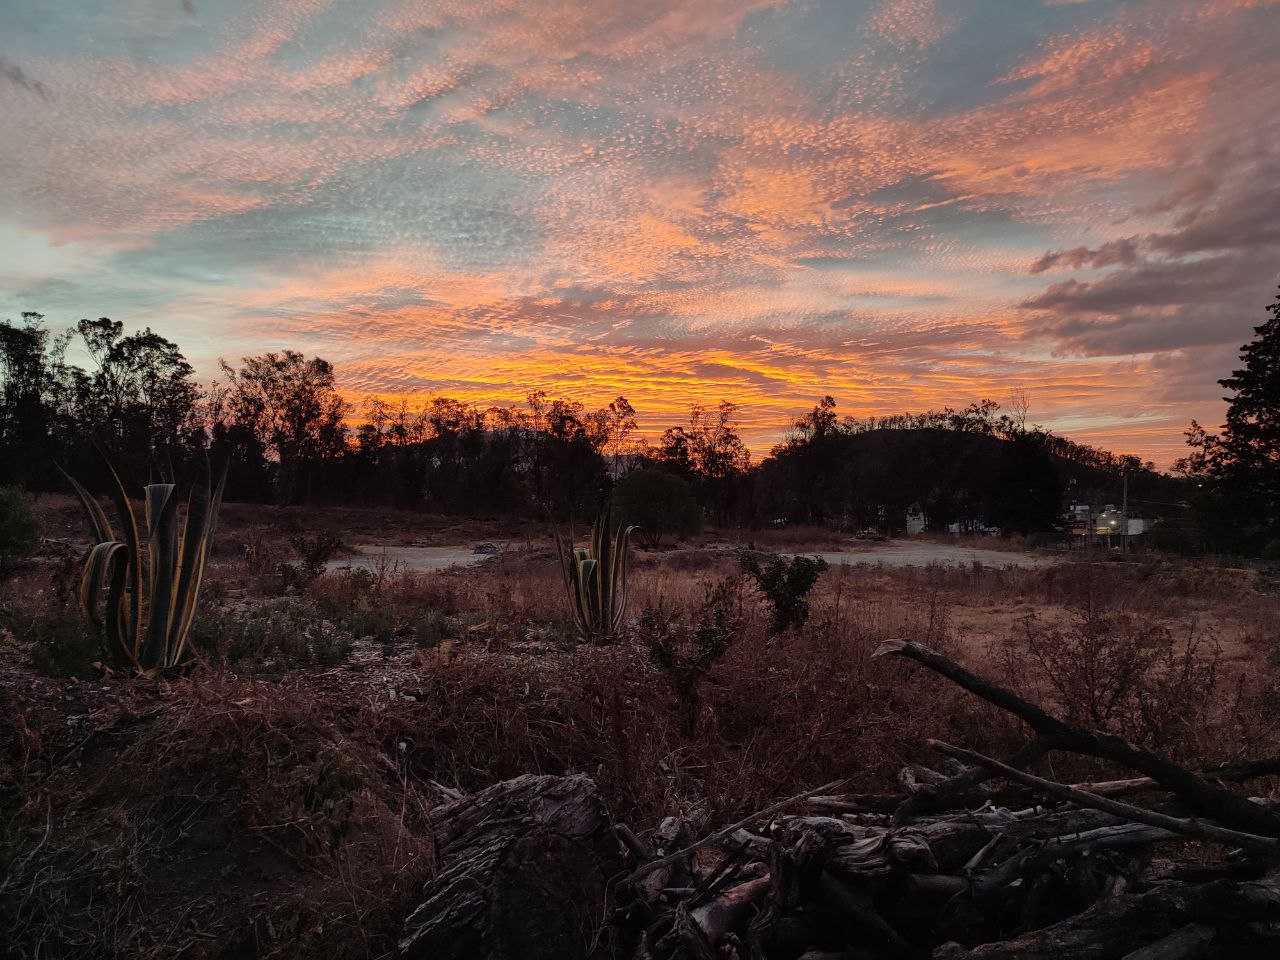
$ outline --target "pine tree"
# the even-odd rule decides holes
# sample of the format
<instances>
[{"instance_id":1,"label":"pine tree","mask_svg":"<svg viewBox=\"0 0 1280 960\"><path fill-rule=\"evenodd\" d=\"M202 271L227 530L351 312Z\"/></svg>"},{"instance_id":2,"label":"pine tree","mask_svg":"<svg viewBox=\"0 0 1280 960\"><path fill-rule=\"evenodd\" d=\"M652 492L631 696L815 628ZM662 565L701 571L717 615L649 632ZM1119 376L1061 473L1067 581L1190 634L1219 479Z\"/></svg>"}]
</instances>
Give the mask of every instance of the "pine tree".
<instances>
[{"instance_id":1,"label":"pine tree","mask_svg":"<svg viewBox=\"0 0 1280 960\"><path fill-rule=\"evenodd\" d=\"M1232 376L1218 382L1235 394L1228 398L1229 405L1224 432L1219 441L1219 458L1225 458L1224 466L1248 479L1257 492L1280 502L1280 295L1268 308L1270 319L1255 328L1256 339L1242 348L1243 368L1233 372Z\"/></svg>"},{"instance_id":2,"label":"pine tree","mask_svg":"<svg viewBox=\"0 0 1280 960\"><path fill-rule=\"evenodd\" d=\"M1280 296L1267 309L1271 317L1255 328L1255 339L1241 348L1242 367L1218 383L1229 391L1227 419L1220 435L1208 434L1196 423L1188 433L1188 441L1195 451L1184 463L1211 482L1212 513L1216 524L1230 523L1236 548L1270 553L1280 550Z\"/></svg>"}]
</instances>

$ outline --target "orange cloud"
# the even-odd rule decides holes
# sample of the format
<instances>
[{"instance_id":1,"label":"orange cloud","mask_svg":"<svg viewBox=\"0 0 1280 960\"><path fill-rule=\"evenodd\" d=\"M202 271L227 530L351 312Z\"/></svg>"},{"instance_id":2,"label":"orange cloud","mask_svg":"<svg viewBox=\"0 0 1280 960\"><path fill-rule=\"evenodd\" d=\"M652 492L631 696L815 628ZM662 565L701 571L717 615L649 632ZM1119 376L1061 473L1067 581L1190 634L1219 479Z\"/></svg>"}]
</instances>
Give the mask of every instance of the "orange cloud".
<instances>
[{"instance_id":1,"label":"orange cloud","mask_svg":"<svg viewBox=\"0 0 1280 960\"><path fill-rule=\"evenodd\" d=\"M0 275L0 296L9 307L111 313L196 343L206 371L220 342L248 351L296 344L335 359L350 392L445 392L480 403L518 400L530 388L576 393L595 403L626 391L654 431L676 419L690 401L739 400L752 442L763 450L782 422L828 392L856 414L963 403L1022 384L1035 390L1041 420L1162 456L1179 446L1178 423L1219 414L1215 380L1247 322L1275 245L1241 200L1280 144L1271 106L1280 103L1280 69L1266 34L1273 2L1237 0L1012 5L1000 15L922 0L879 0L861 7L749 0L572 3L502 0L433 4L393 0L344 11L321 0L272 0L243 11L208 0L198 21L86 20L53 17L38 31L14 16L1 83L0 236L75 243L79 272L45 252ZM1187 247L1191 219L1206 233L1253 238L1208 261ZM1168 305L1154 280L1194 276L1206 287ZM1194 311L1213 286L1231 301L1197 327ZM1100 318L1083 312L1103 296L1129 312ZM1133 237L1122 258L1091 255ZM1061 273L1039 278L1031 267L1051 261Z\"/></svg>"}]
</instances>

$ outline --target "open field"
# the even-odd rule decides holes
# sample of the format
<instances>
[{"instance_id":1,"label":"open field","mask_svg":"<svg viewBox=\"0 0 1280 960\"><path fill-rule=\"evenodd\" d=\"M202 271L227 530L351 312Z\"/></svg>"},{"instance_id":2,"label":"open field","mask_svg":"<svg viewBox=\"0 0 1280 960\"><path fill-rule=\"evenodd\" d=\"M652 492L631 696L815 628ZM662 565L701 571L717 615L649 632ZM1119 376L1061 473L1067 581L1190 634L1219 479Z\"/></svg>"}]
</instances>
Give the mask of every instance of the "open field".
<instances>
[{"instance_id":1,"label":"open field","mask_svg":"<svg viewBox=\"0 0 1280 960\"><path fill-rule=\"evenodd\" d=\"M997 568L1012 567L1026 569L1046 566L1054 562L1051 558L1030 554L954 545L933 540L887 540L865 543L839 551L819 551L815 554L831 565L875 565L887 567L925 567L934 566L961 567L973 565Z\"/></svg>"},{"instance_id":2,"label":"open field","mask_svg":"<svg viewBox=\"0 0 1280 960\"><path fill-rule=\"evenodd\" d=\"M335 572L357 570L376 571L381 568L387 568L394 572L427 572L440 570L455 566L470 566L488 559L486 554L465 546L406 546L365 544L356 546L352 555L328 561L327 570Z\"/></svg>"},{"instance_id":3,"label":"open field","mask_svg":"<svg viewBox=\"0 0 1280 960\"><path fill-rule=\"evenodd\" d=\"M849 545L845 538L810 530L705 535L674 550L634 551L627 625L617 643L592 647L577 642L546 530L377 512L314 511L308 528L294 512L232 505L226 511L194 640L198 663L188 671L144 684L101 678L88 665L94 654L74 611L74 545L58 545L3 585L4 635L0 651L0 722L5 924L23 944L44 942L44 956L76 956L77 945L105 938L117 956L385 956L435 861L429 840L431 811L454 794L527 772L590 773L614 814L643 836L670 813L712 826L836 777L868 791L892 786L902 764L927 759L930 736L1000 754L1019 738L1018 724L907 665L869 659L877 644L894 637L920 640L1051 704L1060 712L1197 764L1272 751L1280 715L1280 595L1264 576L1184 561L1082 557L1059 560L925 542ZM746 544L783 553L839 553L872 562L834 565L819 578L804 626L772 636L762 597L738 575L733 548ZM727 581L739 624L724 655L698 681L693 702L650 655L655 615L690 623L709 602L708 586ZM308 575L290 542L319 528L386 560L356 567L349 546ZM46 497L40 505L51 535L78 541L64 501ZM396 565L406 557L467 562L429 571ZM1101 774L1103 765L1074 759L1057 776ZM481 540L500 548L493 556L472 552Z\"/></svg>"},{"instance_id":4,"label":"open field","mask_svg":"<svg viewBox=\"0 0 1280 960\"><path fill-rule=\"evenodd\" d=\"M1045 566L1053 562L1052 558L1031 554L954 545L930 540L884 540L851 542L839 551L818 549L801 555L821 557L828 564L849 566L866 565L892 568L941 566L960 567L975 565L998 568L1012 567L1026 569ZM384 566L395 572L424 572L440 570L452 566L471 566L484 561L489 555L470 546L433 546L374 544L356 545L351 556L328 561L328 569L335 571L360 569L372 571ZM680 564L684 553L699 548L688 547L661 552L662 561ZM736 547L728 544L717 544L711 548L731 556ZM504 540L498 544L490 544L494 552L510 550L512 544ZM794 552L781 556L796 556Z\"/></svg>"}]
</instances>

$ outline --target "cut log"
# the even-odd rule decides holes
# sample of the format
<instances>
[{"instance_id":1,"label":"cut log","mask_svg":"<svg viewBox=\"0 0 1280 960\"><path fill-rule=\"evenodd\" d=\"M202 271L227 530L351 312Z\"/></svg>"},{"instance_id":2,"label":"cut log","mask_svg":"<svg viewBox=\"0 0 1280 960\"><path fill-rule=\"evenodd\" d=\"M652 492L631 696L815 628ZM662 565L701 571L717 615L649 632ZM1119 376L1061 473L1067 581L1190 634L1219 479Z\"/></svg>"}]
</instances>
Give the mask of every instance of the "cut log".
<instances>
[{"instance_id":1,"label":"cut log","mask_svg":"<svg viewBox=\"0 0 1280 960\"><path fill-rule=\"evenodd\" d=\"M590 778L579 777L525 776L489 788L446 809L437 827L438 873L425 890L425 900L409 917L400 947L402 956L416 960L461 960L465 958L583 960L597 955L605 920L607 883L623 869L620 847L605 806Z\"/></svg>"},{"instance_id":2,"label":"cut log","mask_svg":"<svg viewBox=\"0 0 1280 960\"><path fill-rule=\"evenodd\" d=\"M702 930L708 942L714 946L724 935L744 923L754 907L769 890L772 882L770 876L766 875L736 886L691 911L692 918Z\"/></svg>"}]
</instances>

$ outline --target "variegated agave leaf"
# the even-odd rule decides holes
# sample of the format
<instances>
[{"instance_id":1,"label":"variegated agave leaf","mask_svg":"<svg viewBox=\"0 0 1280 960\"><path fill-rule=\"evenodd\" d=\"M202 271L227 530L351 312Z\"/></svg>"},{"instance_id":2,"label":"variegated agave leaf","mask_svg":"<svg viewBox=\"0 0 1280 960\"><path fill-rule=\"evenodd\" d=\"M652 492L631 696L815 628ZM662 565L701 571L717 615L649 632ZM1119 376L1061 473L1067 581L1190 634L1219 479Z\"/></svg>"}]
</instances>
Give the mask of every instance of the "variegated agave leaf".
<instances>
[{"instance_id":1,"label":"variegated agave leaf","mask_svg":"<svg viewBox=\"0 0 1280 960\"><path fill-rule=\"evenodd\" d=\"M175 592L171 625L171 642L170 657L174 663L181 662L196 609L196 603L216 525L227 474L227 466L223 467L216 488L210 489L210 473L206 462L198 490L194 491L188 505L180 549L180 571L175 583Z\"/></svg>"},{"instance_id":2,"label":"variegated agave leaf","mask_svg":"<svg viewBox=\"0 0 1280 960\"><path fill-rule=\"evenodd\" d=\"M207 461L189 501L180 530L178 519L178 500L174 484L150 484L145 488L146 562L133 509L114 469L110 469L114 500L123 525L124 539L117 539L99 503L73 478L67 476L84 508L93 536L100 541L87 554L80 595L86 616L100 632L109 658L115 666L147 677L182 662L214 531L227 475L225 465L214 488Z\"/></svg>"},{"instance_id":3,"label":"variegated agave leaf","mask_svg":"<svg viewBox=\"0 0 1280 960\"><path fill-rule=\"evenodd\" d=\"M607 508L595 521L589 548L576 547L565 542L556 530L555 537L568 599L580 633L587 641L602 642L611 639L621 626L625 612L628 547L630 538L636 527L630 526L615 530L611 520L611 511Z\"/></svg>"}]
</instances>

